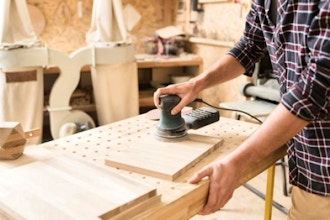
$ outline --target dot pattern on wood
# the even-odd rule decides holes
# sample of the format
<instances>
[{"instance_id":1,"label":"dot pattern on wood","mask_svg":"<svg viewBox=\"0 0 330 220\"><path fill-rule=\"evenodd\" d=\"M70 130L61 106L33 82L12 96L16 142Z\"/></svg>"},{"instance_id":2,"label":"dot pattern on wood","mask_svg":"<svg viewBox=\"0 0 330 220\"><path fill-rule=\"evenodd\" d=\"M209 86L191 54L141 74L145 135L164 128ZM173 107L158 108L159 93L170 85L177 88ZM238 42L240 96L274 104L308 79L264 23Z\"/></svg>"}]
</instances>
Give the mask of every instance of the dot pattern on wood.
<instances>
[{"instance_id":1,"label":"dot pattern on wood","mask_svg":"<svg viewBox=\"0 0 330 220\"><path fill-rule=\"evenodd\" d=\"M139 116L131 118L125 120L102 126L83 132L42 144L45 148L60 152L67 154L70 154L88 161L102 165L112 152L119 151L124 148L133 144L138 141L148 138L154 134L157 121L153 121L146 118L144 114ZM255 124L241 122L233 123L236 120L229 120L225 118L220 118L220 121L196 130L189 130L189 132L209 136L223 138L223 144L210 155L200 161L197 167L201 167L211 160L216 159L225 155L233 150L256 128ZM123 170L123 172L138 176L140 178L143 176L144 179L150 179L153 181L162 182L163 180L153 178L137 174L133 172ZM181 177L178 178L178 182L184 181L194 171L189 171ZM196 165L192 170L197 170ZM115 168L108 167L111 169L117 169Z\"/></svg>"}]
</instances>

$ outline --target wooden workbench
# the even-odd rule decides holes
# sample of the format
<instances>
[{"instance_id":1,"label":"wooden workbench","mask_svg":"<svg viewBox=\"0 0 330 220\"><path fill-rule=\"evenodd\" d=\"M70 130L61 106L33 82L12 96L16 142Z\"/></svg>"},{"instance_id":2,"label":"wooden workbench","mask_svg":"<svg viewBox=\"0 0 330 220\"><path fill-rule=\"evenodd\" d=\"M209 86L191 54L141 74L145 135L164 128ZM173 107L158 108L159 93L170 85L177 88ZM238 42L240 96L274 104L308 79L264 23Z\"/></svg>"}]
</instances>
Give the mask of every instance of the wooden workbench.
<instances>
[{"instance_id":1,"label":"wooden workbench","mask_svg":"<svg viewBox=\"0 0 330 220\"><path fill-rule=\"evenodd\" d=\"M156 121L148 120L144 114L131 118L96 128L67 137L42 144L36 147L49 150L56 155L61 154L73 156L98 165L119 173L131 176L133 178L144 182L157 188L157 193L161 195L161 202L151 206L148 210L135 214L135 219L188 219L198 213L202 208L207 195L208 187L208 180L204 180L200 184L194 185L187 183L187 179L203 166L216 159L222 158L240 145L259 125L251 123L225 118L221 118L220 121L196 130L190 130L189 132L216 137L223 139L222 145L208 156L202 160L195 166L174 181L168 181L136 173L114 168L104 165L105 161L112 152L131 144L139 140L149 138L154 134ZM241 180L241 185L263 171L285 155L285 150L282 148L276 152L269 158L262 163L250 168L249 172ZM6 160L0 163L0 171L12 168L6 164ZM29 146L24 150L29 151ZM19 166L19 159L17 163Z\"/></svg>"}]
</instances>

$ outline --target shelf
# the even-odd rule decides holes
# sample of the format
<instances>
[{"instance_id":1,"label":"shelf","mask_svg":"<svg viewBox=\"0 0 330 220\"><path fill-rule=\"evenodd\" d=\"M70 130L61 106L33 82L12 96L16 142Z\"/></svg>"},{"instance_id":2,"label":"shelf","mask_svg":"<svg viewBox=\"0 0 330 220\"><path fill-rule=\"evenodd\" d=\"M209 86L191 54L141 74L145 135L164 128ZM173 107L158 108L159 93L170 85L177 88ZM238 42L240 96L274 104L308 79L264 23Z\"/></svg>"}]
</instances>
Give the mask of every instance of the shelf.
<instances>
[{"instance_id":1,"label":"shelf","mask_svg":"<svg viewBox=\"0 0 330 220\"><path fill-rule=\"evenodd\" d=\"M227 47L232 48L235 44L235 42L231 41L226 41L216 40L204 38L194 37L190 37L189 40L189 42L194 43L204 44L216 46Z\"/></svg>"},{"instance_id":2,"label":"shelf","mask_svg":"<svg viewBox=\"0 0 330 220\"><path fill-rule=\"evenodd\" d=\"M145 54L138 54L136 56L138 68L142 69L143 68L167 67L180 66L201 66L203 62L201 58L198 56L193 54L189 54L180 56L161 56Z\"/></svg>"},{"instance_id":3,"label":"shelf","mask_svg":"<svg viewBox=\"0 0 330 220\"><path fill-rule=\"evenodd\" d=\"M146 54L138 54L134 57L136 57L137 67L141 69L144 68L166 67L181 66L197 66L202 65L203 61L201 60L203 59L198 56L193 54L187 54L180 56L162 56ZM47 68L44 68L43 72L45 73L43 74L59 74L60 70L58 67L51 67ZM81 72L90 72L90 66L84 66L81 70Z\"/></svg>"}]
</instances>

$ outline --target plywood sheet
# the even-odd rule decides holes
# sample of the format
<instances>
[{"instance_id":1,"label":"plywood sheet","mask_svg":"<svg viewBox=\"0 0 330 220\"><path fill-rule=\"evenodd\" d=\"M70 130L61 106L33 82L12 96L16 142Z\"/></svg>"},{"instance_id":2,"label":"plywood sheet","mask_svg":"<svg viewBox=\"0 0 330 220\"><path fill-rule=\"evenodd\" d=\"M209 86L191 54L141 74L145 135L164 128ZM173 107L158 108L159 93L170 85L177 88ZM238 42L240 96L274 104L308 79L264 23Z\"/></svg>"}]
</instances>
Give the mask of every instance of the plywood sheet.
<instances>
[{"instance_id":1,"label":"plywood sheet","mask_svg":"<svg viewBox=\"0 0 330 220\"><path fill-rule=\"evenodd\" d=\"M196 134L189 134L186 140L179 142L161 142L152 137L147 138L134 143L134 144L111 153L105 160L105 164L111 166L148 175L154 177L172 181L174 180L188 169L221 145L223 139Z\"/></svg>"},{"instance_id":2,"label":"plywood sheet","mask_svg":"<svg viewBox=\"0 0 330 220\"><path fill-rule=\"evenodd\" d=\"M85 162L67 157L61 156L48 158L44 160L36 161L14 168L5 171L0 173L0 216L25 219L89 219L110 218L137 205L155 197L157 193L155 188L137 180L121 174L115 173L101 167L95 166Z\"/></svg>"}]
</instances>

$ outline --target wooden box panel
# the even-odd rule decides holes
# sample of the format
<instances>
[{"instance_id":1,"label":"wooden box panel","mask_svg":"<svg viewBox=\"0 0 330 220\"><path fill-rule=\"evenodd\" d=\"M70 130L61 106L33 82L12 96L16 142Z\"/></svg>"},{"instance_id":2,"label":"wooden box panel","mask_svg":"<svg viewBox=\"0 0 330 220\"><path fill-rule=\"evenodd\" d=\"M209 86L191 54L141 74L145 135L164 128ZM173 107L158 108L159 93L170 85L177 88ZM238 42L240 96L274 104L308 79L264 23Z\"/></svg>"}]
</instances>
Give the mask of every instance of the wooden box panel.
<instances>
[{"instance_id":1,"label":"wooden box panel","mask_svg":"<svg viewBox=\"0 0 330 220\"><path fill-rule=\"evenodd\" d=\"M127 147L125 147L110 154L105 161L106 165L128 170L158 178L172 181L174 180L183 173L222 144L222 139L196 134L188 134L188 139L178 142L163 142L156 140L153 136L139 141Z\"/></svg>"}]
</instances>

